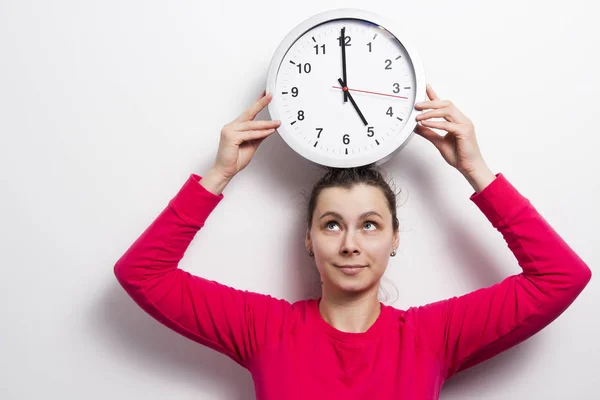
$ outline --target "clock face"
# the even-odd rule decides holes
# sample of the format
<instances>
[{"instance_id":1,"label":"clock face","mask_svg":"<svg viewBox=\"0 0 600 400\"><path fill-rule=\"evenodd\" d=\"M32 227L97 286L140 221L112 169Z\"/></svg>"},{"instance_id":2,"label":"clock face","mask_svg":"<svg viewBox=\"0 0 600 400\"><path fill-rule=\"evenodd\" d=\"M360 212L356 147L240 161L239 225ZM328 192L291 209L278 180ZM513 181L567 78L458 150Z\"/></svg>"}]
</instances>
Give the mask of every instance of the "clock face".
<instances>
[{"instance_id":1,"label":"clock face","mask_svg":"<svg viewBox=\"0 0 600 400\"><path fill-rule=\"evenodd\" d=\"M268 109L273 119L280 119L282 123L278 130L283 139L302 156L320 164L338 167L357 166L379 161L402 148L410 138L416 125L414 104L423 97L418 95L421 91L420 62L415 65L415 53L411 54L399 39L371 18L365 19L347 17L325 20L308 27L302 27L302 32L287 37L289 44L284 42L272 62L267 90L273 93L273 99Z\"/></svg>"}]
</instances>

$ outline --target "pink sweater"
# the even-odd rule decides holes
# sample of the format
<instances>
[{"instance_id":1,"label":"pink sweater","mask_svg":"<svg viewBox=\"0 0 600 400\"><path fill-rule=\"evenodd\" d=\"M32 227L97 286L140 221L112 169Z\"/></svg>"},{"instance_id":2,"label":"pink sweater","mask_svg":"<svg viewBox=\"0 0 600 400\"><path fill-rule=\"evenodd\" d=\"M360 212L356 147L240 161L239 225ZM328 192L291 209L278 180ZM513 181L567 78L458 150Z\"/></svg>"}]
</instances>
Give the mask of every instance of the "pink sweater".
<instances>
[{"instance_id":1,"label":"pink sweater","mask_svg":"<svg viewBox=\"0 0 600 400\"><path fill-rule=\"evenodd\" d=\"M177 267L192 239L224 196L211 193L198 183L200 176L193 173L163 211L116 263L114 272L121 285L140 307L161 323L188 338L228 356L252 373L257 400L328 399L438 399L443 382L458 372L481 362L527 339L557 318L580 294L591 278L591 270L526 199L500 173L481 193L473 193L470 198L500 233L523 271L496 284L461 296L403 310L382 304L382 312L374 324L364 333L351 333L337 330L322 319L318 309L319 299L308 299L293 303L267 295L233 288L189 273Z\"/></svg>"}]
</instances>

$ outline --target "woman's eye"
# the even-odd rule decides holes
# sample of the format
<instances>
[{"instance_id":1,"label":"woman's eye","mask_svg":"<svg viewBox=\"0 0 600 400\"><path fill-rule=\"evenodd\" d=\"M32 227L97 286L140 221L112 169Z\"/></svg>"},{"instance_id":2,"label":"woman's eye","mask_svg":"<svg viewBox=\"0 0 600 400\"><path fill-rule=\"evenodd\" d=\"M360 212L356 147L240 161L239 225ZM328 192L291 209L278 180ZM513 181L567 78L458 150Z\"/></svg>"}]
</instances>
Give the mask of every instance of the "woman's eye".
<instances>
[{"instance_id":1,"label":"woman's eye","mask_svg":"<svg viewBox=\"0 0 600 400\"><path fill-rule=\"evenodd\" d=\"M370 225L374 227L375 228L377 228L377 224L372 221L369 221L365 222L364 226L366 226ZM338 225L337 222L333 221L331 221L326 224L326 227L328 230L330 226L333 225ZM372 229L366 229L369 230L374 230Z\"/></svg>"},{"instance_id":2,"label":"woman's eye","mask_svg":"<svg viewBox=\"0 0 600 400\"><path fill-rule=\"evenodd\" d=\"M367 225L371 225L376 228L377 226L374 222L370 221L368 221L365 223L365 227Z\"/></svg>"}]
</instances>

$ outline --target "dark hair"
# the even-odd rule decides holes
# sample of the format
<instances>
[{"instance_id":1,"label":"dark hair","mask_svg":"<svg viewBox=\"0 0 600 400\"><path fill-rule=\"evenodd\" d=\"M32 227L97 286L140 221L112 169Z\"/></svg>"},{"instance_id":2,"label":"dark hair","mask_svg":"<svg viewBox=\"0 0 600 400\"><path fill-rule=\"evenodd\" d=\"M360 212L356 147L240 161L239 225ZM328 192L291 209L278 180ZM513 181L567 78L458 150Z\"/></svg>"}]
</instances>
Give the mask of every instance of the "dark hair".
<instances>
[{"instance_id":1,"label":"dark hair","mask_svg":"<svg viewBox=\"0 0 600 400\"><path fill-rule=\"evenodd\" d=\"M369 185L380 189L384 195L388 205L389 210L392 216L392 224L394 232L399 229L399 222L396 211L397 205L397 196L383 176L379 168L373 164L369 164L361 167L343 168L325 167L327 171L315 184L312 189L308 202L308 207L306 217L307 226L310 231L312 224L312 219L319 195L325 188L340 187L350 189L356 185L361 184Z\"/></svg>"},{"instance_id":2,"label":"dark hair","mask_svg":"<svg viewBox=\"0 0 600 400\"><path fill-rule=\"evenodd\" d=\"M325 189L335 187L340 187L350 189L356 185L361 184L369 185L380 189L385 197L390 212L392 216L392 226L394 232L399 230L399 221L397 217L397 196L401 192L395 193L388 181L384 178L380 168L374 164L369 164L364 166L347 168L324 167L326 171L324 175L316 182L311 190L307 203L306 218L307 228L310 230L312 226L312 219L320 193ZM386 295L387 301L387 291L381 287L381 289Z\"/></svg>"}]
</instances>

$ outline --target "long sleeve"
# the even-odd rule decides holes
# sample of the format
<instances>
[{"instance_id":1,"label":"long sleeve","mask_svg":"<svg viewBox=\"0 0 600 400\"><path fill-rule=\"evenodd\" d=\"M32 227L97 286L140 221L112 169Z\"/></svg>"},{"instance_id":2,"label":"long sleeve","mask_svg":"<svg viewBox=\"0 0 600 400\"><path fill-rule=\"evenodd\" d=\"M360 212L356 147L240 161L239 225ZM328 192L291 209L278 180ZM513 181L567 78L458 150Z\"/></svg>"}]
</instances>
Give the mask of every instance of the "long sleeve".
<instances>
[{"instance_id":1,"label":"long sleeve","mask_svg":"<svg viewBox=\"0 0 600 400\"><path fill-rule=\"evenodd\" d=\"M218 196L206 190L199 182L201 176L192 174L169 204L114 265L114 272L117 280L136 303L149 314L161 323L184 336L228 356L246 369L252 357L266 344L279 339L288 325L291 314L291 303L262 294L234 289L225 285L193 275L178 268L178 264L195 235L201 229L209 215L224 197L222 193ZM220 265L211 267L228 268Z\"/></svg>"},{"instance_id":2,"label":"long sleeve","mask_svg":"<svg viewBox=\"0 0 600 400\"><path fill-rule=\"evenodd\" d=\"M419 345L439 357L443 375L446 379L458 372L490 358L530 337L548 325L567 309L591 279L591 270L536 210L529 200L523 196L499 172L494 180L480 192L471 195L470 200L474 202L503 237L522 269L521 273L508 277L495 285L477 290L459 297L455 297L406 310L412 317Z\"/></svg>"}]
</instances>

